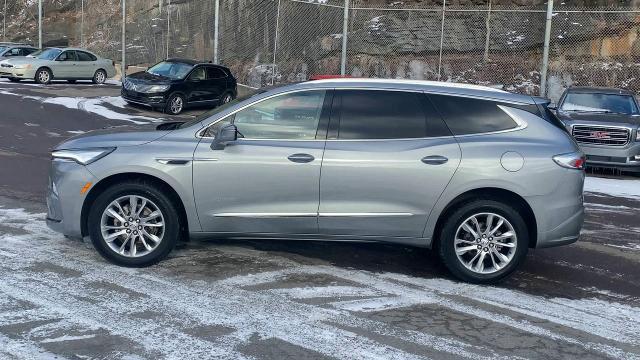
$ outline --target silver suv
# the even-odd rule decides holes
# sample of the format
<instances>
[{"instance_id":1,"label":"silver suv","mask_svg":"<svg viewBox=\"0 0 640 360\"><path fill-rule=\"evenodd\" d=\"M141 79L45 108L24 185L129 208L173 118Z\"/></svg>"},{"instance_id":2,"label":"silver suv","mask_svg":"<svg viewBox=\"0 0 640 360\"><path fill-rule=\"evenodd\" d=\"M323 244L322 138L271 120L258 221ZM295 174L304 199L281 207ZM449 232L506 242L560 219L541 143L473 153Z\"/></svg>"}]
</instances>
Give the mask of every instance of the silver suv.
<instances>
[{"instance_id":1,"label":"silver suv","mask_svg":"<svg viewBox=\"0 0 640 360\"><path fill-rule=\"evenodd\" d=\"M583 155L567 132L545 116L544 100L476 86L418 81L347 79L310 81L277 88L228 103L188 123L165 123L153 128L117 128L98 131L62 142L53 152L48 193L48 225L70 237L90 236L96 249L107 259L122 266L150 266L165 257L181 238L210 237L274 239L303 239L379 241L434 248L454 275L469 282L490 283L506 277L523 261L528 249L570 244L578 239L583 219Z\"/></svg>"}]
</instances>

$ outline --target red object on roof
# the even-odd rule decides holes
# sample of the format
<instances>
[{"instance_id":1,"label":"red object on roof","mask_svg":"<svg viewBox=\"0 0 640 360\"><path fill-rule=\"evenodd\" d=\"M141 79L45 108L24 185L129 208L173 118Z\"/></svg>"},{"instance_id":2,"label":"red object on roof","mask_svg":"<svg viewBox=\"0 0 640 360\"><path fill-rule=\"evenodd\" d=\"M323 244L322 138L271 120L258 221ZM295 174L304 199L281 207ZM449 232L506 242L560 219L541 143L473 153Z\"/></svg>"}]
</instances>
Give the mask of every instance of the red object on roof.
<instances>
[{"instance_id":1,"label":"red object on roof","mask_svg":"<svg viewBox=\"0 0 640 360\"><path fill-rule=\"evenodd\" d=\"M321 75L314 75L309 78L309 81L320 80L330 79L341 78L350 78L353 76L347 75L337 75L323 74Z\"/></svg>"}]
</instances>

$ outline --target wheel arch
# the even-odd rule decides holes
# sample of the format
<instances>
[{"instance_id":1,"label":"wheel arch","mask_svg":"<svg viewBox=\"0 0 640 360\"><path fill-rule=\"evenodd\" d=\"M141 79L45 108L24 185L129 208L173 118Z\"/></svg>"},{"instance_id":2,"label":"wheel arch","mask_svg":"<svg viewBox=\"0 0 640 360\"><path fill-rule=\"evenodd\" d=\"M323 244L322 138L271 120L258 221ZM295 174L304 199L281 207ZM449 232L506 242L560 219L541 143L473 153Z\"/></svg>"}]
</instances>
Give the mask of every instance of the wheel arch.
<instances>
[{"instance_id":1,"label":"wheel arch","mask_svg":"<svg viewBox=\"0 0 640 360\"><path fill-rule=\"evenodd\" d=\"M529 238L529 248L535 248L537 244L537 222L533 210L526 200L518 194L512 191L500 188L486 187L469 190L459 195L449 202L440 213L433 232L432 248L437 248L440 242L439 235L446 220L456 208L464 204L479 198L493 200L503 202L512 206L520 213L527 226Z\"/></svg>"},{"instance_id":2,"label":"wheel arch","mask_svg":"<svg viewBox=\"0 0 640 360\"><path fill-rule=\"evenodd\" d=\"M178 193L172 186L165 181L155 176L143 173L129 172L125 173L120 173L108 176L97 182L91 189L85 198L82 206L81 215L81 236L88 236L88 224L89 210L97 198L105 189L114 184L125 181L138 180L148 182L153 184L164 190L170 197L177 208L180 219L181 227L180 231L183 239L187 239L189 232L189 228L188 219L184 203Z\"/></svg>"}]
</instances>

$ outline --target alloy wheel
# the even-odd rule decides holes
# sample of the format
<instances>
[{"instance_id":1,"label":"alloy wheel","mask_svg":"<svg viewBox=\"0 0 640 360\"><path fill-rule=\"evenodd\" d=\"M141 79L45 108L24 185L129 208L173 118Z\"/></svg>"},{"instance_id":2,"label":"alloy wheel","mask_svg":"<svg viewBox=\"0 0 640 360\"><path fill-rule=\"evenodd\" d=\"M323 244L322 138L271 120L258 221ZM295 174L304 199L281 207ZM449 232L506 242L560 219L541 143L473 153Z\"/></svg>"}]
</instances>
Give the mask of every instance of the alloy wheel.
<instances>
[{"instance_id":1,"label":"alloy wheel","mask_svg":"<svg viewBox=\"0 0 640 360\"><path fill-rule=\"evenodd\" d=\"M230 103L228 102L232 101L232 96L230 94L227 94L223 97L222 104Z\"/></svg>"},{"instance_id":2,"label":"alloy wheel","mask_svg":"<svg viewBox=\"0 0 640 360\"><path fill-rule=\"evenodd\" d=\"M163 239L165 228L164 216L156 204L143 196L135 195L126 195L118 198L110 203L103 212L100 227L103 238L111 250L120 255L127 257L139 257L144 256L155 250Z\"/></svg>"},{"instance_id":3,"label":"alloy wheel","mask_svg":"<svg viewBox=\"0 0 640 360\"><path fill-rule=\"evenodd\" d=\"M183 100L180 96L176 96L171 100L170 107L171 111L173 114L177 114L181 112L183 105Z\"/></svg>"},{"instance_id":4,"label":"alloy wheel","mask_svg":"<svg viewBox=\"0 0 640 360\"><path fill-rule=\"evenodd\" d=\"M517 247L517 235L511 223L504 217L495 213L479 213L471 216L464 221L457 229L454 241L454 247L456 255L461 264L471 271L480 274L489 274L494 273L502 269L512 261L515 255Z\"/></svg>"}]
</instances>

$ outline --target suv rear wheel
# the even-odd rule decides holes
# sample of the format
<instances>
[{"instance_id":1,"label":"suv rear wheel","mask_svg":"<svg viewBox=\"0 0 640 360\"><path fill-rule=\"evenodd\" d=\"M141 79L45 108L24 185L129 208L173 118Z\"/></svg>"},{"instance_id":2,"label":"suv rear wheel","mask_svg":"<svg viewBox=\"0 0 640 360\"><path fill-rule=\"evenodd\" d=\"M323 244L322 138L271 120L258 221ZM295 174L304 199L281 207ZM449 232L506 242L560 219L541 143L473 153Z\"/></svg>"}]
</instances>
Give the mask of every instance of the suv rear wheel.
<instances>
[{"instance_id":1,"label":"suv rear wheel","mask_svg":"<svg viewBox=\"0 0 640 360\"><path fill-rule=\"evenodd\" d=\"M528 250L529 238L526 224L518 211L509 205L498 201L485 199L472 201L457 208L447 219L439 235L439 255L446 266L454 275L462 280L475 283L494 283L504 278L513 272L524 259Z\"/></svg>"},{"instance_id":2,"label":"suv rear wheel","mask_svg":"<svg viewBox=\"0 0 640 360\"><path fill-rule=\"evenodd\" d=\"M90 236L95 247L102 256L115 264L132 267L142 267L152 265L165 258L178 242L180 231L179 216L172 201L163 190L152 184L138 181L130 181L113 185L102 192L96 199L91 208L88 219L88 227Z\"/></svg>"}]
</instances>

